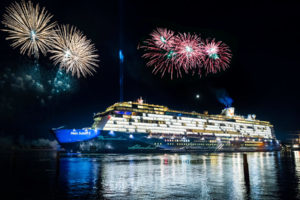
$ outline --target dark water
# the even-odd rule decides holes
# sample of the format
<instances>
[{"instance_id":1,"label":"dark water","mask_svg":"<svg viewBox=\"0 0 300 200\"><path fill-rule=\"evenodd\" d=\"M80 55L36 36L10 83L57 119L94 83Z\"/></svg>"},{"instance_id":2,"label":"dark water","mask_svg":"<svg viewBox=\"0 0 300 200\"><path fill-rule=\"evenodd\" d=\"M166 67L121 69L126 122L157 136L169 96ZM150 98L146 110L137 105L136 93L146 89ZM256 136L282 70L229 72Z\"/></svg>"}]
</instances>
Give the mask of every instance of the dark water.
<instances>
[{"instance_id":1,"label":"dark water","mask_svg":"<svg viewBox=\"0 0 300 200\"><path fill-rule=\"evenodd\" d=\"M127 199L203 199L300 199L300 152L283 153L277 152L255 153L248 153L250 184L245 183L242 153L199 154L107 154L85 157L61 157L59 163L56 162L56 152L32 152L1 153L1 193L2 199Z\"/></svg>"}]
</instances>

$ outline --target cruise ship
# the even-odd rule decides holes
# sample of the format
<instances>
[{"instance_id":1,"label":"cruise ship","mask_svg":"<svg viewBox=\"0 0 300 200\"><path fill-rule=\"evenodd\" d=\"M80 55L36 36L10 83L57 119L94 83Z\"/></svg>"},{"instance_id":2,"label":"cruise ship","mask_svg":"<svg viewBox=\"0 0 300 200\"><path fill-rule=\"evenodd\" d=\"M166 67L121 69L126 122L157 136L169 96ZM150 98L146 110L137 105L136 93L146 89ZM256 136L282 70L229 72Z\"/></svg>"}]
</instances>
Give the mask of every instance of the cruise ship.
<instances>
[{"instance_id":1,"label":"cruise ship","mask_svg":"<svg viewBox=\"0 0 300 200\"><path fill-rule=\"evenodd\" d=\"M274 135L273 126L270 122L257 120L255 114L250 114L246 117L235 114L233 107L224 108L220 114L208 114L208 112L201 113L172 110L165 106L145 103L141 98L134 102L130 101L117 103L109 107L103 112L98 113L94 115L94 122L91 127L79 129L66 129L62 128L51 129L59 143L67 152L80 153L133 152L224 152L247 151L273 151L280 150L281 145Z\"/></svg>"}]
</instances>

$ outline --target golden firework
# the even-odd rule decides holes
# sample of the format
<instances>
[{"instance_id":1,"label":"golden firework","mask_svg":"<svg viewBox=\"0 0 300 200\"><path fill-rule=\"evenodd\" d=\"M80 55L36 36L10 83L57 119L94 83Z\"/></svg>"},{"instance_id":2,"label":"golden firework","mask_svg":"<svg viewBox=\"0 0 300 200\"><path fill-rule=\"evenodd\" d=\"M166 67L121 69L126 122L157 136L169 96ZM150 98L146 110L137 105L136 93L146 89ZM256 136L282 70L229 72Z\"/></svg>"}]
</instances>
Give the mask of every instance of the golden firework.
<instances>
[{"instance_id":1,"label":"golden firework","mask_svg":"<svg viewBox=\"0 0 300 200\"><path fill-rule=\"evenodd\" d=\"M53 28L54 28L57 22L50 23L52 15L48 13L44 7L40 9L39 5L34 6L31 1L26 2L22 0L20 4L16 2L12 4L6 8L6 12L3 17L2 23L6 27L2 30L8 33L8 37L5 38L8 40L13 40L11 45L13 48L20 47L20 53L23 54L27 53L28 56L34 55L35 59L39 57L39 51L45 55L48 49L51 42Z\"/></svg>"},{"instance_id":2,"label":"golden firework","mask_svg":"<svg viewBox=\"0 0 300 200\"><path fill-rule=\"evenodd\" d=\"M79 31L76 27L67 25L61 25L56 28L54 34L53 40L50 51L53 55L49 58L54 61L54 65L59 64L61 68L66 69L67 73L71 72L73 77L76 74L79 79L81 75L85 77L87 75L93 75L93 72L96 72L95 67L98 67L98 56L95 49L94 44L83 35L81 31Z\"/></svg>"}]
</instances>

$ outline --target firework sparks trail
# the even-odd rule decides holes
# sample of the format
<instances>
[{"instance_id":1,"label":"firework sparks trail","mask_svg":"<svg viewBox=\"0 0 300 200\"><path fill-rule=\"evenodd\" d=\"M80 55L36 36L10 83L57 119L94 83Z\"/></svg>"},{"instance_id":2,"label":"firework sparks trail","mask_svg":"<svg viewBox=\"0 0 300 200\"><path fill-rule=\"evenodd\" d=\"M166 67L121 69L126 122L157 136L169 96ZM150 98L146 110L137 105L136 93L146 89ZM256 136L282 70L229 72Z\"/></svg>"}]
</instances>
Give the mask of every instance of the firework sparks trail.
<instances>
[{"instance_id":1,"label":"firework sparks trail","mask_svg":"<svg viewBox=\"0 0 300 200\"><path fill-rule=\"evenodd\" d=\"M177 76L181 76L181 68L177 65L175 65L176 52L172 49L168 50L169 51L157 47L154 41L149 40L147 41L146 41L144 46L140 46L139 48L144 48L145 52L142 57L148 59L148 62L145 64L150 67L154 67L152 71L154 74L161 73L161 77L163 77L167 71L171 76L171 80L173 77L173 73L176 72Z\"/></svg>"},{"instance_id":2,"label":"firework sparks trail","mask_svg":"<svg viewBox=\"0 0 300 200\"><path fill-rule=\"evenodd\" d=\"M12 41L11 46L14 48L20 47L20 53L23 55L27 53L28 56L34 55L35 58L38 59L40 51L44 55L46 54L52 39L53 32L52 31L56 24L56 22L49 23L53 15L49 14L45 8L40 8L38 3L35 7L31 1L27 2L23 1L20 3L15 2L6 8L6 12L3 16L2 24L6 27L2 31L8 32L8 37L5 38Z\"/></svg>"},{"instance_id":3,"label":"firework sparks trail","mask_svg":"<svg viewBox=\"0 0 300 200\"><path fill-rule=\"evenodd\" d=\"M195 70L197 67L199 70L202 66L204 56L202 42L201 43L201 38L197 35L196 34L184 33L183 34L179 33L176 38L176 42L175 51L177 54L176 60L176 64L183 67L186 70Z\"/></svg>"},{"instance_id":4,"label":"firework sparks trail","mask_svg":"<svg viewBox=\"0 0 300 200\"><path fill-rule=\"evenodd\" d=\"M53 55L49 58L53 60L55 65L59 64L61 69L66 69L66 73L71 72L73 77L76 74L79 79L81 76L85 77L88 75L93 75L93 72L96 72L95 68L98 67L98 56L95 51L97 51L91 41L86 38L76 27L67 25L58 26L55 30L55 35L53 43L51 47L50 51Z\"/></svg>"},{"instance_id":5,"label":"firework sparks trail","mask_svg":"<svg viewBox=\"0 0 300 200\"><path fill-rule=\"evenodd\" d=\"M222 70L224 70L228 68L232 56L229 47L224 43L220 41L216 42L215 43L215 39L209 40L208 38L205 42L204 47L205 58L204 63L204 67L206 71L206 73L216 73Z\"/></svg>"}]
</instances>

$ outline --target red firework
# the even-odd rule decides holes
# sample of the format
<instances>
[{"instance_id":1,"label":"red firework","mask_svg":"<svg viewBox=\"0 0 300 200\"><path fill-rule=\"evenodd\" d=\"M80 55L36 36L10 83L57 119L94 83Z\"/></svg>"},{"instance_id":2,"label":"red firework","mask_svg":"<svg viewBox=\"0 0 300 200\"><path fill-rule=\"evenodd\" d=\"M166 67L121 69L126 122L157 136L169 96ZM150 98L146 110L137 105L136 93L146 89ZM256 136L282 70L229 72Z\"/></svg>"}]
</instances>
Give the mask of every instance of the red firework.
<instances>
[{"instance_id":1,"label":"red firework","mask_svg":"<svg viewBox=\"0 0 300 200\"><path fill-rule=\"evenodd\" d=\"M181 67L175 64L175 58L176 54L174 50L173 49L167 50L169 51L157 47L155 42L150 40L146 40L148 41L145 41L146 46L140 46L137 48L141 48L145 50L145 53L141 56L144 58L148 59L148 62L145 64L150 67L154 67L152 72L155 74L160 73L162 78L164 76L166 72L170 74L171 78L172 79L173 79L173 75L175 71L177 75L177 77L181 76Z\"/></svg>"},{"instance_id":2,"label":"red firework","mask_svg":"<svg viewBox=\"0 0 300 200\"><path fill-rule=\"evenodd\" d=\"M193 70L193 71L198 68L199 70L199 75L200 73L200 68L201 70L204 55L203 50L203 46L201 40L201 38L197 35L196 34L184 33L183 34L179 33L176 38L175 40L176 44L175 46L176 58L176 64L182 67L186 70Z\"/></svg>"},{"instance_id":3,"label":"red firework","mask_svg":"<svg viewBox=\"0 0 300 200\"><path fill-rule=\"evenodd\" d=\"M150 35L152 38L152 40L156 46L160 48L165 50L169 50L173 48L174 48L174 39L175 39L174 35L174 31L166 29L167 28L157 28L157 29L153 31Z\"/></svg>"},{"instance_id":4,"label":"red firework","mask_svg":"<svg viewBox=\"0 0 300 200\"><path fill-rule=\"evenodd\" d=\"M174 51L175 39L174 32L170 30L162 28L158 28L155 30L150 34L151 38L144 41L143 44L138 46L138 49L144 49L145 52L142 57L148 59L147 66L154 67L152 72L155 74L160 73L162 78L164 76L166 72L170 74L172 80L173 78L174 71L177 75L177 77L181 76L181 67L175 64L175 62L176 52Z\"/></svg>"},{"instance_id":5,"label":"red firework","mask_svg":"<svg viewBox=\"0 0 300 200\"><path fill-rule=\"evenodd\" d=\"M177 73L177 77L181 76L183 70L185 73L192 72L193 75L196 70L201 77L203 70L205 74L212 73L216 73L229 67L229 64L232 56L229 47L224 43L220 42L215 42L215 39L211 40L202 41L199 35L187 33L179 33L175 36L174 31L163 28L158 28L150 34L151 37L138 46L138 49L143 49L144 53L142 57L148 59L147 66L153 67L153 74L161 73L161 78L168 72L173 80L173 73Z\"/></svg>"},{"instance_id":6,"label":"red firework","mask_svg":"<svg viewBox=\"0 0 300 200\"><path fill-rule=\"evenodd\" d=\"M230 48L224 43L221 41L215 42L215 39L210 40L208 39L205 41L204 48L205 57L204 62L204 67L206 71L206 73L216 73L222 70L224 70L228 68L232 56Z\"/></svg>"}]
</instances>

